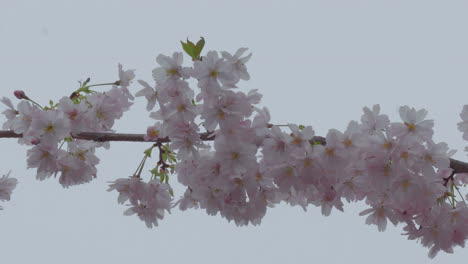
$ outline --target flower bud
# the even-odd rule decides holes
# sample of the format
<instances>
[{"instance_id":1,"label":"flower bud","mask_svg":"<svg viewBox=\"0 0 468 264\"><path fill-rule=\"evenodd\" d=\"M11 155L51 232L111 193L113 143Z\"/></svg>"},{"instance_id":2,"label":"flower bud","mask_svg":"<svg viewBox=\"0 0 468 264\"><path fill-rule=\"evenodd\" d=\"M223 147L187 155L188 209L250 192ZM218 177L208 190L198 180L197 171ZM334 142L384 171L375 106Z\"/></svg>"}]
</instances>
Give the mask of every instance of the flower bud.
<instances>
[{"instance_id":1,"label":"flower bud","mask_svg":"<svg viewBox=\"0 0 468 264\"><path fill-rule=\"evenodd\" d=\"M15 97L19 99L29 99L26 95L24 91L20 90L15 90L14 93Z\"/></svg>"},{"instance_id":2,"label":"flower bud","mask_svg":"<svg viewBox=\"0 0 468 264\"><path fill-rule=\"evenodd\" d=\"M41 142L39 138L34 138L31 140L31 144L36 145L37 145Z\"/></svg>"}]
</instances>

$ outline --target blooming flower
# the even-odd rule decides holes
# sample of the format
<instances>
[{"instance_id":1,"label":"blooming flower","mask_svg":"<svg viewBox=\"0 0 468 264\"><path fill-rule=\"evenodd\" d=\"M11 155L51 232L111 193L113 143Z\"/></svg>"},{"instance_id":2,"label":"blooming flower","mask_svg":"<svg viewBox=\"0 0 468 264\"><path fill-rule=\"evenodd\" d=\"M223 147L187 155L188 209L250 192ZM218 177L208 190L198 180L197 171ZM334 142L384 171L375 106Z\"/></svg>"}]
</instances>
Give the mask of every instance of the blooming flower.
<instances>
[{"instance_id":1,"label":"blooming flower","mask_svg":"<svg viewBox=\"0 0 468 264\"><path fill-rule=\"evenodd\" d=\"M58 171L58 166L57 161L60 156L66 155L63 150L58 150L57 145L55 144L38 144L26 152L28 157L27 162L27 168L37 168L37 172L36 177L39 180L43 180L57 173Z\"/></svg>"},{"instance_id":2,"label":"blooming flower","mask_svg":"<svg viewBox=\"0 0 468 264\"><path fill-rule=\"evenodd\" d=\"M223 162L223 166L225 166L230 169L235 173L247 172L256 162L255 156L257 149L255 145L244 142L240 142L230 139L226 137L216 137L214 146L216 150L216 156L219 160Z\"/></svg>"},{"instance_id":3,"label":"blooming flower","mask_svg":"<svg viewBox=\"0 0 468 264\"><path fill-rule=\"evenodd\" d=\"M53 144L69 136L71 131L69 119L64 118L63 113L58 111L48 110L50 111L42 111L37 113L32 120L31 125L27 133L28 136L32 136L41 137L41 141L45 144Z\"/></svg>"},{"instance_id":4,"label":"blooming flower","mask_svg":"<svg viewBox=\"0 0 468 264\"><path fill-rule=\"evenodd\" d=\"M14 107L10 99L6 97L2 97L0 100L0 102L1 102L6 105L9 109L4 110L2 113L6 118L7 120L2 126L3 129L12 130L12 125L15 120L15 118L18 113L18 112Z\"/></svg>"},{"instance_id":5,"label":"blooming flower","mask_svg":"<svg viewBox=\"0 0 468 264\"><path fill-rule=\"evenodd\" d=\"M123 203L130 200L129 208L123 212L126 215L136 214L141 220L145 222L148 228L159 225L157 219L163 219L164 215L164 211L170 212L172 199L169 192L170 186L157 180L152 180L147 183L143 182L139 177L132 177L128 179L119 179L113 182L108 190L108 191L117 190L119 193L118 203Z\"/></svg>"},{"instance_id":6,"label":"blooming flower","mask_svg":"<svg viewBox=\"0 0 468 264\"><path fill-rule=\"evenodd\" d=\"M163 130L162 123L160 122L156 122L156 124L147 128L147 132L144 138L147 141L155 141L162 138L166 137Z\"/></svg>"},{"instance_id":7,"label":"blooming flower","mask_svg":"<svg viewBox=\"0 0 468 264\"><path fill-rule=\"evenodd\" d=\"M77 132L86 131L84 130L89 129L88 125L90 121L86 119L86 113L89 109L89 107L84 100L79 103L75 104L69 97L64 97L59 101L58 110L64 113L65 117L69 119L71 130L76 133Z\"/></svg>"},{"instance_id":8,"label":"blooming flower","mask_svg":"<svg viewBox=\"0 0 468 264\"><path fill-rule=\"evenodd\" d=\"M189 77L187 73L182 67L183 59L183 54L180 52L174 52L172 57L166 56L161 54L155 59L162 67L155 68L152 73L153 73L153 77L156 82L161 83L165 82L170 79L176 79L181 78L185 79Z\"/></svg>"},{"instance_id":9,"label":"blooming flower","mask_svg":"<svg viewBox=\"0 0 468 264\"><path fill-rule=\"evenodd\" d=\"M386 206L382 205L378 205L371 208L365 210L359 213L360 216L370 214L366 219L366 224L371 225L369 224L373 224L377 225L379 233L380 232L385 231L387 224L387 219L391 221L395 226L397 222L396 220L393 213Z\"/></svg>"},{"instance_id":10,"label":"blooming flower","mask_svg":"<svg viewBox=\"0 0 468 264\"><path fill-rule=\"evenodd\" d=\"M0 200L3 201L9 201L11 197L11 194L14 188L16 187L17 183L17 179L13 178L9 178L9 176L11 172L7 173L9 174L3 175L0 179ZM1 206L0 208L1 210Z\"/></svg>"},{"instance_id":11,"label":"blooming flower","mask_svg":"<svg viewBox=\"0 0 468 264\"><path fill-rule=\"evenodd\" d=\"M157 101L158 95L158 91L154 88L150 86L147 82L140 80L137 81L144 87L144 88L136 93L135 96L137 97L144 96L147 100L147 104L146 109L147 111L151 111L154 107Z\"/></svg>"},{"instance_id":12,"label":"blooming flower","mask_svg":"<svg viewBox=\"0 0 468 264\"><path fill-rule=\"evenodd\" d=\"M224 59L219 57L217 52L213 51L209 51L206 56L204 56L202 61L196 61L194 64L193 76L199 80L199 87L203 89L211 86L219 81L220 82L228 87L236 87L235 84L237 79L232 70L232 64L228 62Z\"/></svg>"},{"instance_id":13,"label":"blooming flower","mask_svg":"<svg viewBox=\"0 0 468 264\"><path fill-rule=\"evenodd\" d=\"M123 68L123 67L119 62L118 66L119 72L119 85L121 86L124 93L130 100L133 100L134 98L129 91L128 88L135 76L134 70L128 70L124 71Z\"/></svg>"},{"instance_id":14,"label":"blooming flower","mask_svg":"<svg viewBox=\"0 0 468 264\"><path fill-rule=\"evenodd\" d=\"M233 56L229 53L225 51L222 52L222 56L230 63L231 63L233 68L233 72L236 76L238 78L244 80L249 80L250 76L245 65L250 59L252 55L252 53L248 54L247 56L241 57L248 49L246 48L239 48Z\"/></svg>"},{"instance_id":15,"label":"blooming flower","mask_svg":"<svg viewBox=\"0 0 468 264\"><path fill-rule=\"evenodd\" d=\"M11 129L16 133L26 133L29 129L35 113L39 112L39 110L36 106L32 106L29 102L25 101L21 101L17 106L17 114L14 120L11 125Z\"/></svg>"},{"instance_id":16,"label":"blooming flower","mask_svg":"<svg viewBox=\"0 0 468 264\"><path fill-rule=\"evenodd\" d=\"M57 162L58 167L60 174L59 181L62 186L66 188L75 185L83 184L91 181L96 175L96 169L94 165L85 161L78 155L65 155L60 158Z\"/></svg>"},{"instance_id":17,"label":"blooming flower","mask_svg":"<svg viewBox=\"0 0 468 264\"><path fill-rule=\"evenodd\" d=\"M92 95L87 98L88 103L92 106L86 113L88 120L93 120L93 123L89 125L95 130L100 131L109 131L113 125L116 119L118 119L122 116L124 111L128 110L131 104L126 96L122 90L114 86L111 90L104 94L97 93Z\"/></svg>"},{"instance_id":18,"label":"blooming flower","mask_svg":"<svg viewBox=\"0 0 468 264\"><path fill-rule=\"evenodd\" d=\"M433 124L433 120L424 120L428 112L424 109L416 110L407 106L401 106L399 112L400 112L400 116L404 123L392 123L389 128L389 133L391 136L402 137L410 136L414 137L418 139L425 140L432 138L433 132L432 128L434 123Z\"/></svg>"},{"instance_id":19,"label":"blooming flower","mask_svg":"<svg viewBox=\"0 0 468 264\"><path fill-rule=\"evenodd\" d=\"M365 131L370 134L380 133L388 128L389 122L388 116L384 115L380 115L380 105L377 104L372 107L372 110L367 107L363 108L364 113L361 118L362 125L362 129Z\"/></svg>"}]
</instances>

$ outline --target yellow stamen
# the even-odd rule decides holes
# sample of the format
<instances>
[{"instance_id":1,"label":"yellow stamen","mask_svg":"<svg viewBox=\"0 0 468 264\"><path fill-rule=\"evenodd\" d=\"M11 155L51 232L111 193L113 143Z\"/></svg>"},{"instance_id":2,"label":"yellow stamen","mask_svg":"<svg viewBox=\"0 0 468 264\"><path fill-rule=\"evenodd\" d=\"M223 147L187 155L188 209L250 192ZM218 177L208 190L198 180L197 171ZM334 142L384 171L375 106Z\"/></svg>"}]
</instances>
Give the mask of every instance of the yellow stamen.
<instances>
[{"instance_id":1,"label":"yellow stamen","mask_svg":"<svg viewBox=\"0 0 468 264\"><path fill-rule=\"evenodd\" d=\"M426 155L425 156L425 160L433 164L435 164L435 162L432 157L432 156L428 154Z\"/></svg>"},{"instance_id":2,"label":"yellow stamen","mask_svg":"<svg viewBox=\"0 0 468 264\"><path fill-rule=\"evenodd\" d=\"M401 156L402 159L407 160L409 156L409 153L407 152L402 152L400 156Z\"/></svg>"},{"instance_id":3,"label":"yellow stamen","mask_svg":"<svg viewBox=\"0 0 468 264\"><path fill-rule=\"evenodd\" d=\"M377 209L377 214L379 218L384 217L384 214L385 212L383 207L379 207L381 208Z\"/></svg>"},{"instance_id":4,"label":"yellow stamen","mask_svg":"<svg viewBox=\"0 0 468 264\"><path fill-rule=\"evenodd\" d=\"M216 70L212 70L210 74L210 76L216 79L218 76L218 72Z\"/></svg>"},{"instance_id":5,"label":"yellow stamen","mask_svg":"<svg viewBox=\"0 0 468 264\"><path fill-rule=\"evenodd\" d=\"M154 129L150 131L150 135L153 137L157 137L159 134L159 130Z\"/></svg>"},{"instance_id":6,"label":"yellow stamen","mask_svg":"<svg viewBox=\"0 0 468 264\"><path fill-rule=\"evenodd\" d=\"M384 143L383 146L384 149L390 149L392 147L392 143L388 141L389 142Z\"/></svg>"},{"instance_id":7,"label":"yellow stamen","mask_svg":"<svg viewBox=\"0 0 468 264\"><path fill-rule=\"evenodd\" d=\"M243 183L242 179L238 178L235 178L234 181L235 183L241 186L243 185Z\"/></svg>"},{"instance_id":8,"label":"yellow stamen","mask_svg":"<svg viewBox=\"0 0 468 264\"><path fill-rule=\"evenodd\" d=\"M101 119L106 120L106 118L102 112L101 111L97 111L96 114L97 117Z\"/></svg>"},{"instance_id":9,"label":"yellow stamen","mask_svg":"<svg viewBox=\"0 0 468 264\"><path fill-rule=\"evenodd\" d=\"M48 158L50 155L50 153L48 152L42 152L41 157L41 159Z\"/></svg>"},{"instance_id":10,"label":"yellow stamen","mask_svg":"<svg viewBox=\"0 0 468 264\"><path fill-rule=\"evenodd\" d=\"M78 113L75 111L74 111L70 113L69 116L71 120L75 120Z\"/></svg>"},{"instance_id":11,"label":"yellow stamen","mask_svg":"<svg viewBox=\"0 0 468 264\"><path fill-rule=\"evenodd\" d=\"M52 133L54 130L54 126L51 124L50 124L43 130L47 133Z\"/></svg>"},{"instance_id":12,"label":"yellow stamen","mask_svg":"<svg viewBox=\"0 0 468 264\"><path fill-rule=\"evenodd\" d=\"M184 111L185 110L185 106L184 105L180 105L177 107L177 111L180 112Z\"/></svg>"},{"instance_id":13,"label":"yellow stamen","mask_svg":"<svg viewBox=\"0 0 468 264\"><path fill-rule=\"evenodd\" d=\"M174 75L178 73L177 70L178 69L173 68L175 69L170 69L166 71L167 75L169 76Z\"/></svg>"},{"instance_id":14,"label":"yellow stamen","mask_svg":"<svg viewBox=\"0 0 468 264\"><path fill-rule=\"evenodd\" d=\"M299 137L294 137L294 139L292 143L296 145L299 145L302 141L303 140Z\"/></svg>"},{"instance_id":15,"label":"yellow stamen","mask_svg":"<svg viewBox=\"0 0 468 264\"><path fill-rule=\"evenodd\" d=\"M408 129L410 132L414 131L416 127L415 126L415 125L410 123L404 122L404 123L408 128Z\"/></svg>"},{"instance_id":16,"label":"yellow stamen","mask_svg":"<svg viewBox=\"0 0 468 264\"><path fill-rule=\"evenodd\" d=\"M391 170L391 166L390 164L386 164L384 168L384 176L388 176L390 174Z\"/></svg>"},{"instance_id":17,"label":"yellow stamen","mask_svg":"<svg viewBox=\"0 0 468 264\"><path fill-rule=\"evenodd\" d=\"M347 147L350 147L352 145L352 141L348 138L347 137L344 141L344 145Z\"/></svg>"},{"instance_id":18,"label":"yellow stamen","mask_svg":"<svg viewBox=\"0 0 468 264\"><path fill-rule=\"evenodd\" d=\"M332 148L326 148L326 154L329 156L334 156L334 149Z\"/></svg>"},{"instance_id":19,"label":"yellow stamen","mask_svg":"<svg viewBox=\"0 0 468 264\"><path fill-rule=\"evenodd\" d=\"M262 179L262 174L258 172L257 172L256 176L256 180L259 181Z\"/></svg>"},{"instance_id":20,"label":"yellow stamen","mask_svg":"<svg viewBox=\"0 0 468 264\"><path fill-rule=\"evenodd\" d=\"M78 152L77 155L80 160L84 161L85 159L85 155L84 157L85 152Z\"/></svg>"},{"instance_id":21,"label":"yellow stamen","mask_svg":"<svg viewBox=\"0 0 468 264\"><path fill-rule=\"evenodd\" d=\"M402 182L402 185L404 192L408 192L407 191L409 185L409 181L410 180L406 179Z\"/></svg>"},{"instance_id":22,"label":"yellow stamen","mask_svg":"<svg viewBox=\"0 0 468 264\"><path fill-rule=\"evenodd\" d=\"M225 116L225 114L221 109L218 114L220 120L224 120Z\"/></svg>"}]
</instances>

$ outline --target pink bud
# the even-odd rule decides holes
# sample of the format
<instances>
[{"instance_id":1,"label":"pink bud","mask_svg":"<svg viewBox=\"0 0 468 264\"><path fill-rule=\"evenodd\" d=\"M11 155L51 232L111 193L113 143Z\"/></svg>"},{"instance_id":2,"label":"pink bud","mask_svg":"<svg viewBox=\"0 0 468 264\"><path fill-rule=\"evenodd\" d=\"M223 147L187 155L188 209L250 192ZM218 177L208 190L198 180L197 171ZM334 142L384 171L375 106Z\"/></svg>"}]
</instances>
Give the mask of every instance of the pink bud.
<instances>
[{"instance_id":1,"label":"pink bud","mask_svg":"<svg viewBox=\"0 0 468 264\"><path fill-rule=\"evenodd\" d=\"M36 138L35 138L31 140L31 144L36 145L40 143L40 139Z\"/></svg>"},{"instance_id":2,"label":"pink bud","mask_svg":"<svg viewBox=\"0 0 468 264\"><path fill-rule=\"evenodd\" d=\"M15 97L17 97L19 99L28 99L28 98L25 93L24 91L20 90L15 90L14 93Z\"/></svg>"}]
</instances>

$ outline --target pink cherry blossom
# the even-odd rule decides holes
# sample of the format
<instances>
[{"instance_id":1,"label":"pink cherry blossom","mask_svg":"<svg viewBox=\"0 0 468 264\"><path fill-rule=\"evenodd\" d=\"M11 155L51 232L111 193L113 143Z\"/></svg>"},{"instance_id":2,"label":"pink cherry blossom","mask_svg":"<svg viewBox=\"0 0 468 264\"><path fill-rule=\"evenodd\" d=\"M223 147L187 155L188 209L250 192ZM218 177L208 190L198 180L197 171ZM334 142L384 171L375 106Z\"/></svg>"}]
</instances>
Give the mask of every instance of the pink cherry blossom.
<instances>
[{"instance_id":1,"label":"pink cherry blossom","mask_svg":"<svg viewBox=\"0 0 468 264\"><path fill-rule=\"evenodd\" d=\"M222 52L222 57L232 64L233 69L233 73L235 74L237 78L244 80L248 80L250 79L250 75L247 71L245 64L249 61L252 55L252 53L251 53L244 57L240 57L249 49L245 48L239 48L234 55L232 55L225 51Z\"/></svg>"},{"instance_id":2,"label":"pink cherry blossom","mask_svg":"<svg viewBox=\"0 0 468 264\"><path fill-rule=\"evenodd\" d=\"M66 155L63 150L59 150L55 144L38 144L26 152L28 157L27 162L27 168L37 168L37 172L36 177L39 180L43 180L57 173L59 169L57 161L60 157Z\"/></svg>"},{"instance_id":3,"label":"pink cherry blossom","mask_svg":"<svg viewBox=\"0 0 468 264\"><path fill-rule=\"evenodd\" d=\"M124 71L123 68L124 67L120 64L118 64L119 76L119 84L122 88L122 90L127 97L131 100L135 99L134 98L133 95L129 92L128 88L135 76L134 70L128 70Z\"/></svg>"},{"instance_id":4,"label":"pink cherry blossom","mask_svg":"<svg viewBox=\"0 0 468 264\"><path fill-rule=\"evenodd\" d=\"M45 144L52 144L64 139L66 137L70 136L71 129L69 119L64 118L63 112L53 111L48 111L38 112L34 117L31 123L30 127L26 133L27 136L40 137L42 142Z\"/></svg>"},{"instance_id":5,"label":"pink cherry blossom","mask_svg":"<svg viewBox=\"0 0 468 264\"><path fill-rule=\"evenodd\" d=\"M403 123L392 123L389 128L389 134L392 136L402 137L409 136L413 136L419 139L423 140L427 140L431 138L433 134L433 129L432 131L433 124L433 120L424 120L428 112L424 109L416 110L407 106L404 106L399 109L401 119L403 120Z\"/></svg>"},{"instance_id":6,"label":"pink cherry blossom","mask_svg":"<svg viewBox=\"0 0 468 264\"><path fill-rule=\"evenodd\" d=\"M5 110L1 113L6 117L7 120L3 123L2 127L3 129L12 130L12 125L15 120L16 115L19 113L15 108L12 103L10 99L6 97L2 97L0 100L0 102L1 102L9 108Z\"/></svg>"},{"instance_id":7,"label":"pink cherry blossom","mask_svg":"<svg viewBox=\"0 0 468 264\"><path fill-rule=\"evenodd\" d=\"M381 133L382 133L382 131L387 129L390 122L389 121L388 116L384 115L380 115L380 106L375 104L372 108L372 110L367 107L363 107L364 113L361 118L362 125L362 129L368 133L370 134Z\"/></svg>"},{"instance_id":8,"label":"pink cherry blossom","mask_svg":"<svg viewBox=\"0 0 468 264\"><path fill-rule=\"evenodd\" d=\"M152 180L147 183L142 181L137 177L132 177L129 179L118 179L111 185L108 191L117 190L119 193L118 203L125 203L126 201L130 201L129 208L123 212L126 215L136 214L141 220L145 222L148 228L159 225L157 219L163 219L164 215L164 211L170 212L172 199L169 192L170 188L169 185L160 182L156 180Z\"/></svg>"},{"instance_id":9,"label":"pink cherry blossom","mask_svg":"<svg viewBox=\"0 0 468 264\"><path fill-rule=\"evenodd\" d=\"M209 51L206 56L204 56L202 61L197 61L194 63L193 76L200 81L199 86L202 87L212 87L217 84L218 80L222 84L228 87L235 87L236 80L236 76L232 72L232 65L224 59L219 57L217 51Z\"/></svg>"},{"instance_id":10,"label":"pink cherry blossom","mask_svg":"<svg viewBox=\"0 0 468 264\"><path fill-rule=\"evenodd\" d=\"M184 79L188 78L188 74L185 69L184 70L182 66L183 60L183 54L180 52L174 52L172 57L167 56L163 55L159 55L156 60L161 66L153 70L153 76L154 80L161 83L165 82L170 79L184 78Z\"/></svg>"},{"instance_id":11,"label":"pink cherry blossom","mask_svg":"<svg viewBox=\"0 0 468 264\"><path fill-rule=\"evenodd\" d=\"M158 92L155 88L151 87L148 83L142 80L138 80L138 81L144 88L136 93L135 96L138 97L144 96L147 100L147 104L146 109L148 111L150 111L155 107L157 99L158 99Z\"/></svg>"},{"instance_id":12,"label":"pink cherry blossom","mask_svg":"<svg viewBox=\"0 0 468 264\"><path fill-rule=\"evenodd\" d=\"M9 176L11 172L7 173L9 174L3 175L0 179L0 201L8 201L10 200L13 189L15 189L16 186L18 181L14 178L9 178ZM2 209L1 205L0 207L0 211Z\"/></svg>"}]
</instances>

